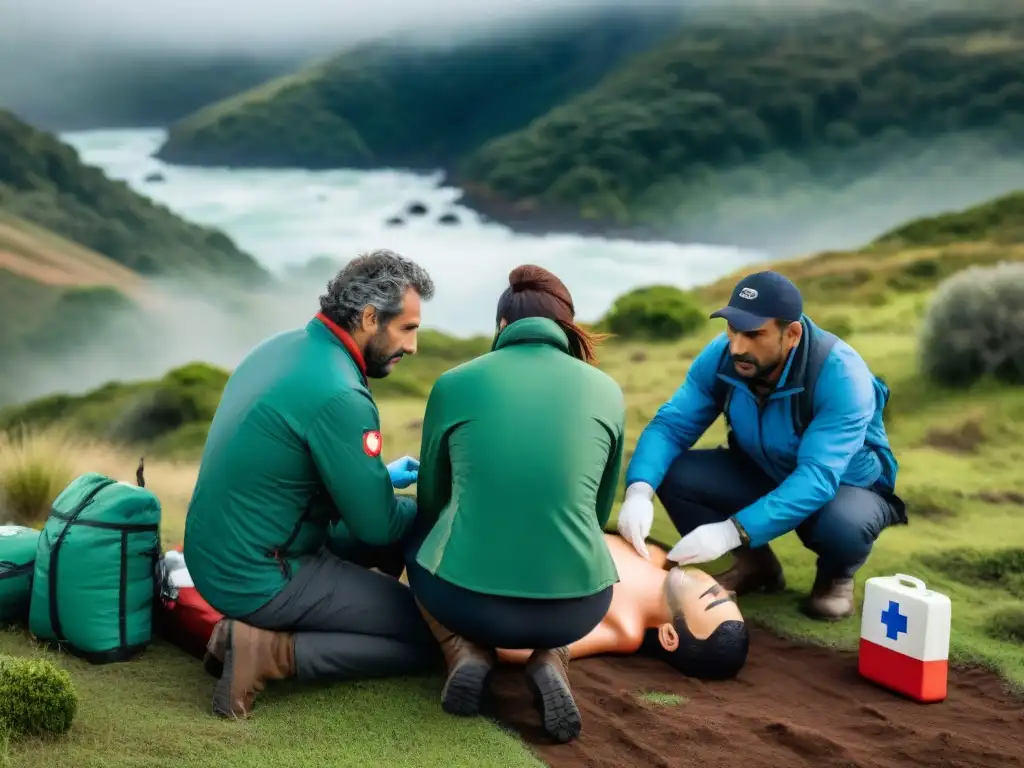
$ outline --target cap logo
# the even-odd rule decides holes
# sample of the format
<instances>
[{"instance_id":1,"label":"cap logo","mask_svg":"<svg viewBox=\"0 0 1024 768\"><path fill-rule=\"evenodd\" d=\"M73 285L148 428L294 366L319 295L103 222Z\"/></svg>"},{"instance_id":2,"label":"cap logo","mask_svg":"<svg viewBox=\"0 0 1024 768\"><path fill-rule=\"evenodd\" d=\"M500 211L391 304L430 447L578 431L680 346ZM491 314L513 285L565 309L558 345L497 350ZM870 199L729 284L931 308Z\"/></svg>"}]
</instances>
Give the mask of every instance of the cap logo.
<instances>
[{"instance_id":1,"label":"cap logo","mask_svg":"<svg viewBox=\"0 0 1024 768\"><path fill-rule=\"evenodd\" d=\"M745 287L740 290L738 297L748 300L756 299L759 294L757 290L749 287Z\"/></svg>"}]
</instances>

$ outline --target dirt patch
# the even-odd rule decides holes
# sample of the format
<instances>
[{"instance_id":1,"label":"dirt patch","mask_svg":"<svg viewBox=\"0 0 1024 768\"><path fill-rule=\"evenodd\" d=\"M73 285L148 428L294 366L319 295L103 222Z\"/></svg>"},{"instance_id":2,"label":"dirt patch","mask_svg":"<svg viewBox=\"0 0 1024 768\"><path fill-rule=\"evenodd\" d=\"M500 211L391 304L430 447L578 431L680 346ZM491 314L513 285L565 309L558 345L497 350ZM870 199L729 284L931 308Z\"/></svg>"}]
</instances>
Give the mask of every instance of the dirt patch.
<instances>
[{"instance_id":1,"label":"dirt patch","mask_svg":"<svg viewBox=\"0 0 1024 768\"><path fill-rule=\"evenodd\" d=\"M680 675L659 662L642 657L586 659L571 665L571 680L584 720L581 738L567 745L554 745L543 733L518 669L500 669L494 683L498 719L523 737L551 768L620 768L624 766L742 768L876 768L976 766L980 768L1020 768L1024 763L1024 705L1007 694L995 674L978 670L952 670L947 700L925 706L899 697L858 678L855 655L791 642L754 629L749 661L736 680L706 684ZM658 691L657 701L646 700L638 691ZM681 697L677 706L665 706L666 697Z\"/></svg>"},{"instance_id":2,"label":"dirt patch","mask_svg":"<svg viewBox=\"0 0 1024 768\"><path fill-rule=\"evenodd\" d=\"M13 253L0 250L0 268L18 275L43 284L55 286L79 285L84 282L81 277L51 266L35 262Z\"/></svg>"},{"instance_id":3,"label":"dirt patch","mask_svg":"<svg viewBox=\"0 0 1024 768\"><path fill-rule=\"evenodd\" d=\"M959 425L949 429L934 428L928 431L923 440L923 445L947 452L962 454L976 453L979 448L985 441L986 437L980 423L974 420L967 420Z\"/></svg>"},{"instance_id":4,"label":"dirt patch","mask_svg":"<svg viewBox=\"0 0 1024 768\"><path fill-rule=\"evenodd\" d=\"M1020 505L1024 506L1024 493L1016 491L983 491L972 495L972 498L991 504L1001 504Z\"/></svg>"}]
</instances>

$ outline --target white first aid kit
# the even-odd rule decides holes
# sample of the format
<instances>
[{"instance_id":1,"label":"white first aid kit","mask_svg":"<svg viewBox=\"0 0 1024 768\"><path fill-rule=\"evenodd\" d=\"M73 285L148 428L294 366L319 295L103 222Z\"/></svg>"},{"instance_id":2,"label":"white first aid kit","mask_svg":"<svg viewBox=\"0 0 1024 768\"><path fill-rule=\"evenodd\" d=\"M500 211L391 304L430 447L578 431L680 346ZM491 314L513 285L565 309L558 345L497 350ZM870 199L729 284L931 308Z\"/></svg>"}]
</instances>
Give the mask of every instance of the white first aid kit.
<instances>
[{"instance_id":1,"label":"white first aid kit","mask_svg":"<svg viewBox=\"0 0 1024 768\"><path fill-rule=\"evenodd\" d=\"M857 670L864 677L887 688L922 702L940 701L947 696L948 660L951 629L951 601L945 594L929 589L921 579L904 574L869 578L865 583Z\"/></svg>"}]
</instances>

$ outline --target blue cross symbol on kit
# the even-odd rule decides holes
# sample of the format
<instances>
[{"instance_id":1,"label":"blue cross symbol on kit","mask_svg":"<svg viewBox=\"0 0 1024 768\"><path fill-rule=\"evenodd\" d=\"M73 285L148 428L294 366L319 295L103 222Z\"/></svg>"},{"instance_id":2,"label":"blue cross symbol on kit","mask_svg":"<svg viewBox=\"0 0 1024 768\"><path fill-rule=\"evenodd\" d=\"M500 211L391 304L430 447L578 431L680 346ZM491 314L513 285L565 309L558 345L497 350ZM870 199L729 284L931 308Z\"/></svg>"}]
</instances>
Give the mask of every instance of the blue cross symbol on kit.
<instances>
[{"instance_id":1,"label":"blue cross symbol on kit","mask_svg":"<svg viewBox=\"0 0 1024 768\"><path fill-rule=\"evenodd\" d=\"M908 617L900 613L899 604L895 601L890 600L887 608L881 612L881 622L886 628L886 637L891 640L897 640L900 633L907 633Z\"/></svg>"}]
</instances>

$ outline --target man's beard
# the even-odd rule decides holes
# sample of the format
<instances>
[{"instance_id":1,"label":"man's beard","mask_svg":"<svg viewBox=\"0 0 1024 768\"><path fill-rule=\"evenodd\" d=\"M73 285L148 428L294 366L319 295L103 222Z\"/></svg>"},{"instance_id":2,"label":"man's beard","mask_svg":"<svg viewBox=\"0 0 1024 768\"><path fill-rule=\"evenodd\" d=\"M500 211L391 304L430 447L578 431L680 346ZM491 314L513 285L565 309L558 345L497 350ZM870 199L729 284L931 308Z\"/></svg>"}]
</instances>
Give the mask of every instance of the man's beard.
<instances>
[{"instance_id":1,"label":"man's beard","mask_svg":"<svg viewBox=\"0 0 1024 768\"><path fill-rule=\"evenodd\" d=\"M371 338L364 351L364 359L366 366L366 374L368 378L386 378L391 372L390 367L405 355L401 349L396 350L387 348L387 336L382 332Z\"/></svg>"},{"instance_id":2,"label":"man's beard","mask_svg":"<svg viewBox=\"0 0 1024 768\"><path fill-rule=\"evenodd\" d=\"M733 357L733 363L746 363L755 367L753 374L740 374L737 369L736 373L754 384L765 384L769 382L770 375L776 370L782 359L766 363L761 363L755 358L749 355L739 355Z\"/></svg>"}]
</instances>

